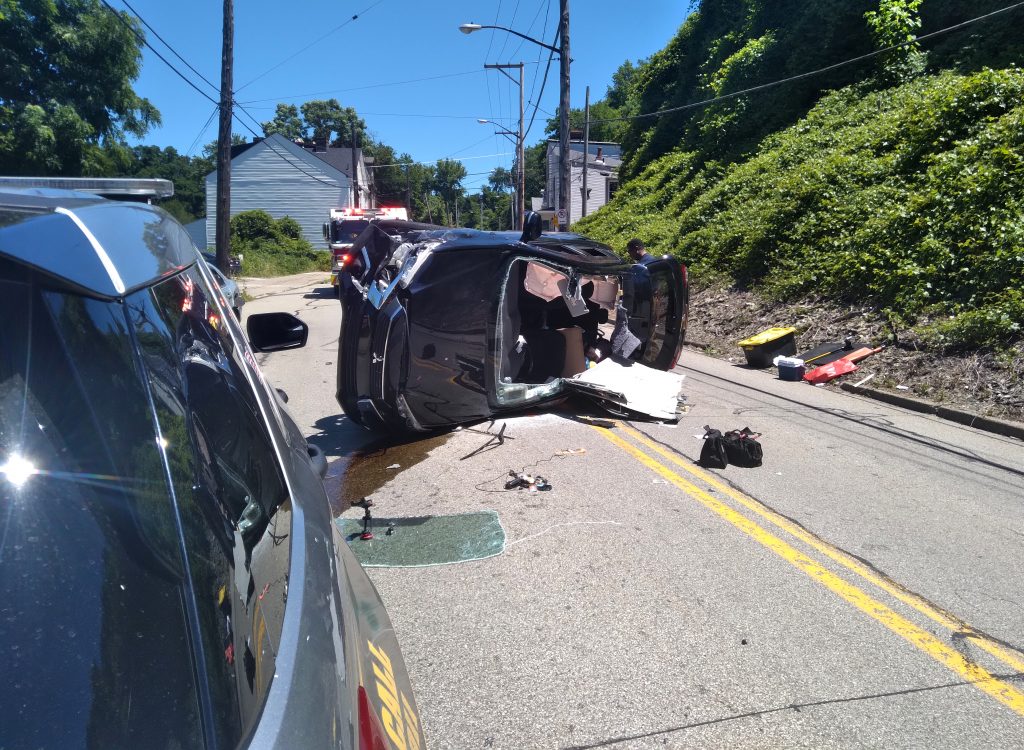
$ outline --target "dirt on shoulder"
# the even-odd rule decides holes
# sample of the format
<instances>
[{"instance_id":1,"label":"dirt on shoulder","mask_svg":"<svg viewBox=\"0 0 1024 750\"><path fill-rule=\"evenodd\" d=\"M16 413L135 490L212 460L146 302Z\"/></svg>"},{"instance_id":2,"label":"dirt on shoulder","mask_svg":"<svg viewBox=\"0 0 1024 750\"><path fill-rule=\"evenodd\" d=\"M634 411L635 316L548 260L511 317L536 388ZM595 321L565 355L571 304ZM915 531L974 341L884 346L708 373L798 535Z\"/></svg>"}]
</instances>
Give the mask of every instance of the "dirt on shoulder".
<instances>
[{"instance_id":1,"label":"dirt on shoulder","mask_svg":"<svg viewBox=\"0 0 1024 750\"><path fill-rule=\"evenodd\" d=\"M827 342L851 339L859 345L886 348L862 361L857 372L838 378L825 387L838 388L841 380L856 382L872 375L869 386L992 417L1024 422L1024 344L1020 343L1005 352L978 352L946 354L925 348L913 331L894 329L885 315L870 306L839 306L827 301L808 300L798 304L783 304L767 300L752 292L734 288L714 287L691 290L686 344L709 355L735 362L744 362L745 356L737 341L772 327L787 326L796 328L797 354Z\"/></svg>"}]
</instances>

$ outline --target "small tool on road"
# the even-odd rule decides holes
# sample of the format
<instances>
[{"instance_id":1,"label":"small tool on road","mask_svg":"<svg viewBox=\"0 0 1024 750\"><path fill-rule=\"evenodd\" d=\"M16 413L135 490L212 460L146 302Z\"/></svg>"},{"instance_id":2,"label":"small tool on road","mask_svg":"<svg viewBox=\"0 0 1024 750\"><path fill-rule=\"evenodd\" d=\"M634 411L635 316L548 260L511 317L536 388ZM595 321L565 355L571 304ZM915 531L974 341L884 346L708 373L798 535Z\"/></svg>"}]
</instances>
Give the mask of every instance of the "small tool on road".
<instances>
[{"instance_id":1,"label":"small tool on road","mask_svg":"<svg viewBox=\"0 0 1024 750\"><path fill-rule=\"evenodd\" d=\"M551 485L543 476L535 476L521 472L516 472L514 469L509 471L509 475L510 479L505 482L505 490L518 489L526 489L531 492L544 491L550 491Z\"/></svg>"},{"instance_id":2,"label":"small tool on road","mask_svg":"<svg viewBox=\"0 0 1024 750\"><path fill-rule=\"evenodd\" d=\"M364 509L363 522L363 528L359 538L362 540L371 540L375 537L370 529L370 522L372 519L370 508L373 504L372 500L364 497L360 501L352 503L353 506L360 507Z\"/></svg>"}]
</instances>

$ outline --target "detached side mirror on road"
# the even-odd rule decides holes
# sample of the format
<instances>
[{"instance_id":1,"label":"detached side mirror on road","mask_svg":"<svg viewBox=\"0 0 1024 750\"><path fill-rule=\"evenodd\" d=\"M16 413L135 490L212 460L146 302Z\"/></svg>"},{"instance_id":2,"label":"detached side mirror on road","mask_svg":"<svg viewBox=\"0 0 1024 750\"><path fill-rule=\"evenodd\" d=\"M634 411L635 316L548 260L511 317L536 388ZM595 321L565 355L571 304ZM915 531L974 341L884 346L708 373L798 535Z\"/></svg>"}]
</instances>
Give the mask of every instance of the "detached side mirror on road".
<instances>
[{"instance_id":1,"label":"detached side mirror on road","mask_svg":"<svg viewBox=\"0 0 1024 750\"><path fill-rule=\"evenodd\" d=\"M246 324L247 333L251 347L259 352L269 352L303 347L306 343L308 335L308 326L301 320L292 314L281 312L250 314Z\"/></svg>"}]
</instances>

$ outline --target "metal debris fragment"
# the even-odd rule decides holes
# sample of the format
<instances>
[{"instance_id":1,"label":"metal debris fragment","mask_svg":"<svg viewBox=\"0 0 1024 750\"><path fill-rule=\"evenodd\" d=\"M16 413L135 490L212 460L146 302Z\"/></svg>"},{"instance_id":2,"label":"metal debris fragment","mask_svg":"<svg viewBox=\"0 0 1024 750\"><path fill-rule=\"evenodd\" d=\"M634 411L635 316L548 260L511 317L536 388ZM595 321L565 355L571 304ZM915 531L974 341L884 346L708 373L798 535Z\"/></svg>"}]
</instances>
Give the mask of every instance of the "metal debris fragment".
<instances>
[{"instance_id":1,"label":"metal debris fragment","mask_svg":"<svg viewBox=\"0 0 1024 750\"><path fill-rule=\"evenodd\" d=\"M552 488L548 480L541 476L535 476L521 472L516 472L514 469L509 471L509 475L510 479L505 482L505 490L518 489L525 489L531 492L548 491Z\"/></svg>"},{"instance_id":2,"label":"metal debris fragment","mask_svg":"<svg viewBox=\"0 0 1024 750\"><path fill-rule=\"evenodd\" d=\"M572 448L562 449L555 452L554 455L560 457L576 455L582 455L586 453L586 449L581 447L582 448Z\"/></svg>"}]
</instances>

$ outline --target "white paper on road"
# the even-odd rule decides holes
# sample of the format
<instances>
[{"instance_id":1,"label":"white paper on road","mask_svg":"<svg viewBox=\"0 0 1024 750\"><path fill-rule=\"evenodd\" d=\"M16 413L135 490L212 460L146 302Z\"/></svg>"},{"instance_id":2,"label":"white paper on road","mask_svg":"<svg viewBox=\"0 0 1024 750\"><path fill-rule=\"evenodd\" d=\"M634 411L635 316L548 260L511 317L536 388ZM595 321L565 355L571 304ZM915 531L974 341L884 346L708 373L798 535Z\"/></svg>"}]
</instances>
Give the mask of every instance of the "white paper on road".
<instances>
[{"instance_id":1,"label":"white paper on road","mask_svg":"<svg viewBox=\"0 0 1024 750\"><path fill-rule=\"evenodd\" d=\"M634 362L626 364L614 359L608 358L589 369L572 377L566 381L569 386L586 393L616 402L632 411L644 414L656 419L675 421L678 417L677 411L684 374L662 371Z\"/></svg>"}]
</instances>

